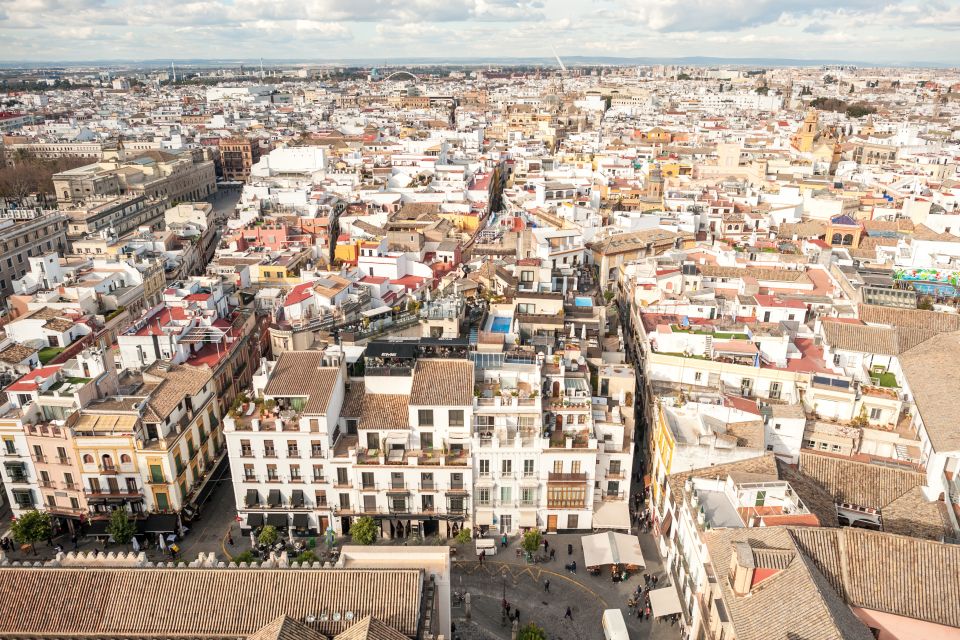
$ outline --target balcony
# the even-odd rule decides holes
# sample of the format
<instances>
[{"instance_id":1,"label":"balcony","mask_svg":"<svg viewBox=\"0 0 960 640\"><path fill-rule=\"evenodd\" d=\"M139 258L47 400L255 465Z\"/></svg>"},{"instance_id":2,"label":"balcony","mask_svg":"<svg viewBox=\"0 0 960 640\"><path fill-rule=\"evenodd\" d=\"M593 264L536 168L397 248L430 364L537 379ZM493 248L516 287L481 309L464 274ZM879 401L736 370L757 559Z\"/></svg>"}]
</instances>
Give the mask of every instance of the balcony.
<instances>
[{"instance_id":1,"label":"balcony","mask_svg":"<svg viewBox=\"0 0 960 640\"><path fill-rule=\"evenodd\" d=\"M141 494L140 490L134 486L133 488L125 487L121 488L119 487L114 489L92 488L84 489L84 494L89 498L93 498L114 497L119 498L140 496Z\"/></svg>"},{"instance_id":2,"label":"balcony","mask_svg":"<svg viewBox=\"0 0 960 640\"><path fill-rule=\"evenodd\" d=\"M163 475L157 476L149 476L146 483L153 485L165 485L170 483Z\"/></svg>"},{"instance_id":3,"label":"balcony","mask_svg":"<svg viewBox=\"0 0 960 640\"><path fill-rule=\"evenodd\" d=\"M277 455L275 449L265 449L264 452L263 457L266 458L277 458Z\"/></svg>"},{"instance_id":4,"label":"balcony","mask_svg":"<svg viewBox=\"0 0 960 640\"><path fill-rule=\"evenodd\" d=\"M323 456L323 452L322 448L318 447L315 447L311 449L311 451L310 458L322 458Z\"/></svg>"},{"instance_id":5,"label":"balcony","mask_svg":"<svg viewBox=\"0 0 960 640\"><path fill-rule=\"evenodd\" d=\"M252 448L241 448L240 457L249 458L255 457L253 453Z\"/></svg>"},{"instance_id":6,"label":"balcony","mask_svg":"<svg viewBox=\"0 0 960 640\"><path fill-rule=\"evenodd\" d=\"M119 469L113 465L99 465L98 468L100 473L103 474L110 475L119 473Z\"/></svg>"},{"instance_id":7,"label":"balcony","mask_svg":"<svg viewBox=\"0 0 960 640\"><path fill-rule=\"evenodd\" d=\"M584 483L587 481L587 473L560 473L548 472L548 482Z\"/></svg>"},{"instance_id":8,"label":"balcony","mask_svg":"<svg viewBox=\"0 0 960 640\"><path fill-rule=\"evenodd\" d=\"M76 491L80 489L80 487L78 484L71 482L64 482L60 484L62 484L62 488L66 490L71 490Z\"/></svg>"},{"instance_id":9,"label":"balcony","mask_svg":"<svg viewBox=\"0 0 960 640\"><path fill-rule=\"evenodd\" d=\"M56 483L50 480L42 480L38 482L41 487L48 488L52 489L56 487Z\"/></svg>"},{"instance_id":10,"label":"balcony","mask_svg":"<svg viewBox=\"0 0 960 640\"><path fill-rule=\"evenodd\" d=\"M288 448L287 455L288 458L298 458L300 457L299 450L296 448Z\"/></svg>"},{"instance_id":11,"label":"balcony","mask_svg":"<svg viewBox=\"0 0 960 640\"><path fill-rule=\"evenodd\" d=\"M427 482L421 482L419 486L419 491L436 491L437 487L436 483L432 481Z\"/></svg>"},{"instance_id":12,"label":"balcony","mask_svg":"<svg viewBox=\"0 0 960 640\"><path fill-rule=\"evenodd\" d=\"M338 489L343 488L352 488L352 482L348 480L338 480L334 482L333 487Z\"/></svg>"},{"instance_id":13,"label":"balcony","mask_svg":"<svg viewBox=\"0 0 960 640\"><path fill-rule=\"evenodd\" d=\"M70 458L65 456L59 456L55 459L57 463L63 465L70 465L71 463Z\"/></svg>"},{"instance_id":14,"label":"balcony","mask_svg":"<svg viewBox=\"0 0 960 640\"><path fill-rule=\"evenodd\" d=\"M29 484L29 480L27 476L22 474L11 474L9 482L13 484Z\"/></svg>"},{"instance_id":15,"label":"balcony","mask_svg":"<svg viewBox=\"0 0 960 640\"><path fill-rule=\"evenodd\" d=\"M68 507L56 505L46 505L46 511L54 515L60 515L74 517L78 517L88 513L87 510L78 508Z\"/></svg>"},{"instance_id":16,"label":"balcony","mask_svg":"<svg viewBox=\"0 0 960 640\"><path fill-rule=\"evenodd\" d=\"M369 483L361 483L360 490L363 491L376 491L377 489L376 483L371 482Z\"/></svg>"},{"instance_id":17,"label":"balcony","mask_svg":"<svg viewBox=\"0 0 960 640\"><path fill-rule=\"evenodd\" d=\"M33 460L34 461L40 463L46 463L47 461L47 457L41 454L42 455L35 455L31 456Z\"/></svg>"},{"instance_id":18,"label":"balcony","mask_svg":"<svg viewBox=\"0 0 960 640\"><path fill-rule=\"evenodd\" d=\"M391 481L387 487L387 492L407 492L408 490L406 484L402 481Z\"/></svg>"}]
</instances>

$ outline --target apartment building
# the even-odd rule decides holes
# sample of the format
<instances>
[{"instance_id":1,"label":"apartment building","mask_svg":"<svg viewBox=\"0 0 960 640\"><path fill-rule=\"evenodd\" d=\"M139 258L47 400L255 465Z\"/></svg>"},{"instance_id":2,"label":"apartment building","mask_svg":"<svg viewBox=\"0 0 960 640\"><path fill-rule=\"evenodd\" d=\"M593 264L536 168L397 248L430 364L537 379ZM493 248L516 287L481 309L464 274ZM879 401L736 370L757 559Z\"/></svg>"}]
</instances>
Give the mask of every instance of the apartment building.
<instances>
[{"instance_id":1,"label":"apartment building","mask_svg":"<svg viewBox=\"0 0 960 640\"><path fill-rule=\"evenodd\" d=\"M0 295L5 297L14 293L14 281L23 277L30 269L29 258L53 252L64 254L67 248L66 231L66 219L63 213L51 211L32 211L28 212L6 211L0 218ZM7 217L17 213L16 217Z\"/></svg>"},{"instance_id":2,"label":"apartment building","mask_svg":"<svg viewBox=\"0 0 960 640\"><path fill-rule=\"evenodd\" d=\"M152 199L142 195L129 195L117 197L108 196L88 199L68 206L63 211L68 220L67 225L67 237L72 251L76 251L75 244L94 233L106 238L117 238L142 227L148 227L156 231L163 226L164 216L164 201Z\"/></svg>"},{"instance_id":3,"label":"apartment building","mask_svg":"<svg viewBox=\"0 0 960 640\"><path fill-rule=\"evenodd\" d=\"M251 168L261 159L260 146L258 141L245 138L229 138L220 140L219 147L223 180L245 182L249 179Z\"/></svg>"},{"instance_id":4,"label":"apartment building","mask_svg":"<svg viewBox=\"0 0 960 640\"><path fill-rule=\"evenodd\" d=\"M348 531L353 518L367 514L378 521L383 536L430 535L453 536L464 526L512 534L532 527L552 532L629 527L627 484L632 471L632 398L634 379L626 364L602 373L599 384L614 397L593 398L586 369L575 364L502 363L491 368L478 368L462 350L447 348L434 338L375 341L367 345L361 368L347 364L342 348L330 346L324 352L288 351L253 375L254 396L225 419L225 432L234 469L244 470L234 476L235 500L247 529L270 523L299 532Z\"/></svg>"}]
</instances>

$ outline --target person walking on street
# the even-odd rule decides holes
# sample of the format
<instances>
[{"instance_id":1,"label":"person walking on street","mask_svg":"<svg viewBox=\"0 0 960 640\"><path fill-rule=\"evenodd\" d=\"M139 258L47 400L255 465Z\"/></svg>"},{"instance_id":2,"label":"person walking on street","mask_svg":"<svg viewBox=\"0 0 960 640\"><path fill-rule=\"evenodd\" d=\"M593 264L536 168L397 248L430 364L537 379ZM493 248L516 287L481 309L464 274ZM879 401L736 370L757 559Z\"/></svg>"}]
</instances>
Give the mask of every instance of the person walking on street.
<instances>
[{"instance_id":1,"label":"person walking on street","mask_svg":"<svg viewBox=\"0 0 960 640\"><path fill-rule=\"evenodd\" d=\"M549 549L549 543L548 541L545 537L543 540L543 548L545 553L547 553Z\"/></svg>"},{"instance_id":2,"label":"person walking on street","mask_svg":"<svg viewBox=\"0 0 960 640\"><path fill-rule=\"evenodd\" d=\"M544 592L549 594L550 590L550 581L551 580L547 579L544 584Z\"/></svg>"},{"instance_id":3,"label":"person walking on street","mask_svg":"<svg viewBox=\"0 0 960 640\"><path fill-rule=\"evenodd\" d=\"M234 545L234 541L232 537L232 532L228 531L227 540L229 546L233 547Z\"/></svg>"},{"instance_id":4,"label":"person walking on street","mask_svg":"<svg viewBox=\"0 0 960 640\"><path fill-rule=\"evenodd\" d=\"M573 621L572 611L570 607L571 606L567 606L566 611L564 618Z\"/></svg>"},{"instance_id":5,"label":"person walking on street","mask_svg":"<svg viewBox=\"0 0 960 640\"><path fill-rule=\"evenodd\" d=\"M549 555L550 561L553 561L555 558L555 549L553 548L550 549L550 553Z\"/></svg>"},{"instance_id":6,"label":"person walking on street","mask_svg":"<svg viewBox=\"0 0 960 640\"><path fill-rule=\"evenodd\" d=\"M519 623L520 617L520 612L518 607L514 611L514 620L518 623Z\"/></svg>"}]
</instances>

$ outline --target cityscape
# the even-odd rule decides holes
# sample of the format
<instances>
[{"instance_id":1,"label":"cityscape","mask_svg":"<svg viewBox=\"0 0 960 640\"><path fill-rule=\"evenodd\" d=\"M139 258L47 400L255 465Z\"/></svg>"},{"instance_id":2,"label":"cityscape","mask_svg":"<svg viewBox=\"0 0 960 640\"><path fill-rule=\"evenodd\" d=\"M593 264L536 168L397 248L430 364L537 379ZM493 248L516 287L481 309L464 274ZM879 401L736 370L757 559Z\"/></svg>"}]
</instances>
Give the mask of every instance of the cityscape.
<instances>
[{"instance_id":1,"label":"cityscape","mask_svg":"<svg viewBox=\"0 0 960 640\"><path fill-rule=\"evenodd\" d=\"M161 7L76 3L0 3L0 31L12 47L0 55L0 583L0 637L40 639L393 640L960 640L960 114L960 72L946 52L960 22L960 7L809 3L598 2L589 16L565 2L366 3L267 8L246 0ZM662 48L628 43L633 33L662 35Z\"/></svg>"}]
</instances>

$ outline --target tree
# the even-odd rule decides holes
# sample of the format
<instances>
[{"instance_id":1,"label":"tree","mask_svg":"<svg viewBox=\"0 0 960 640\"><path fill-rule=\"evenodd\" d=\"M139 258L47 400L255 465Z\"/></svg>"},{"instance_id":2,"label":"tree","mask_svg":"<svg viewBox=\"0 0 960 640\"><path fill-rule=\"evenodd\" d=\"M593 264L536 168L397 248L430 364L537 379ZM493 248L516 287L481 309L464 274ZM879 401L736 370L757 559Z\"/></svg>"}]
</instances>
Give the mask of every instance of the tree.
<instances>
[{"instance_id":1,"label":"tree","mask_svg":"<svg viewBox=\"0 0 960 640\"><path fill-rule=\"evenodd\" d=\"M125 509L119 508L112 511L106 531L113 538L115 542L123 545L128 546L132 540L136 531L135 526L129 517Z\"/></svg>"},{"instance_id":2,"label":"tree","mask_svg":"<svg viewBox=\"0 0 960 640\"><path fill-rule=\"evenodd\" d=\"M279 533L276 527L272 525L265 525L259 534L258 541L261 545L271 546L277 542L279 538Z\"/></svg>"},{"instance_id":3,"label":"tree","mask_svg":"<svg viewBox=\"0 0 960 640\"><path fill-rule=\"evenodd\" d=\"M232 560L235 564L239 565L244 563L248 564L256 562L257 558L251 551L247 550L232 558Z\"/></svg>"},{"instance_id":4,"label":"tree","mask_svg":"<svg viewBox=\"0 0 960 640\"><path fill-rule=\"evenodd\" d=\"M528 553L532 554L536 552L540 546L542 537L539 531L534 529L526 532L523 537L521 544L522 548Z\"/></svg>"},{"instance_id":5,"label":"tree","mask_svg":"<svg viewBox=\"0 0 960 640\"><path fill-rule=\"evenodd\" d=\"M456 542L461 544L465 544L470 542L472 538L471 529L467 527L465 527L460 530L455 538Z\"/></svg>"},{"instance_id":6,"label":"tree","mask_svg":"<svg viewBox=\"0 0 960 640\"><path fill-rule=\"evenodd\" d=\"M376 526L374 520L367 516L359 518L350 528L350 534L354 543L365 545L370 545L376 540L377 534Z\"/></svg>"},{"instance_id":7,"label":"tree","mask_svg":"<svg viewBox=\"0 0 960 640\"><path fill-rule=\"evenodd\" d=\"M11 532L15 540L21 544L30 544L34 554L36 554L35 542L48 539L52 536L52 528L49 513L34 510L27 512L14 521L11 527Z\"/></svg>"},{"instance_id":8,"label":"tree","mask_svg":"<svg viewBox=\"0 0 960 640\"><path fill-rule=\"evenodd\" d=\"M296 557L294 561L298 563L305 564L312 564L317 561L316 554L312 551L308 550L303 552Z\"/></svg>"},{"instance_id":9,"label":"tree","mask_svg":"<svg viewBox=\"0 0 960 640\"><path fill-rule=\"evenodd\" d=\"M547 640L547 636L544 629L531 622L521 627L518 633L518 640Z\"/></svg>"},{"instance_id":10,"label":"tree","mask_svg":"<svg viewBox=\"0 0 960 640\"><path fill-rule=\"evenodd\" d=\"M676 79L679 80L690 80L691 78L690 74L685 73L681 73L677 75Z\"/></svg>"}]
</instances>

